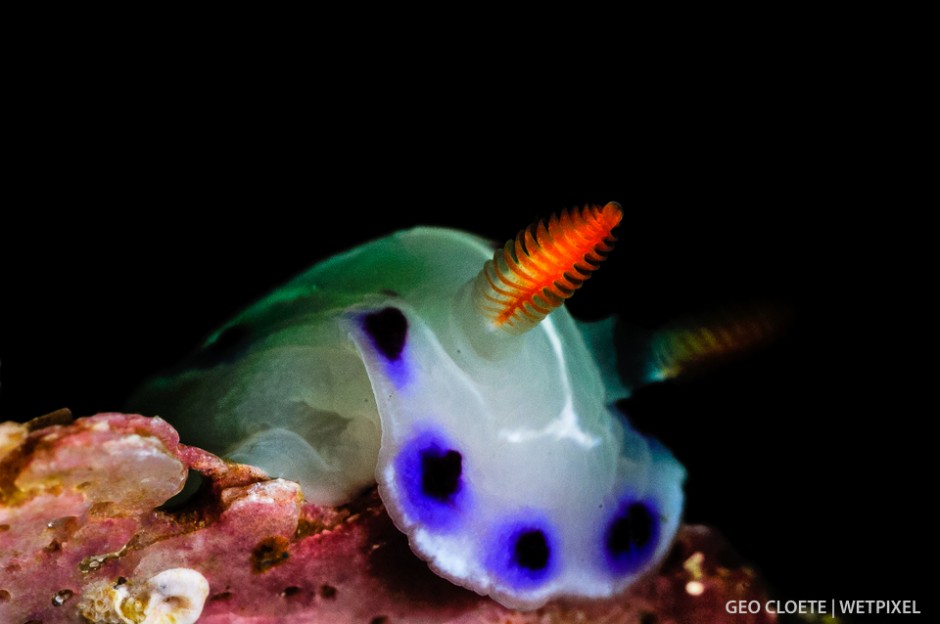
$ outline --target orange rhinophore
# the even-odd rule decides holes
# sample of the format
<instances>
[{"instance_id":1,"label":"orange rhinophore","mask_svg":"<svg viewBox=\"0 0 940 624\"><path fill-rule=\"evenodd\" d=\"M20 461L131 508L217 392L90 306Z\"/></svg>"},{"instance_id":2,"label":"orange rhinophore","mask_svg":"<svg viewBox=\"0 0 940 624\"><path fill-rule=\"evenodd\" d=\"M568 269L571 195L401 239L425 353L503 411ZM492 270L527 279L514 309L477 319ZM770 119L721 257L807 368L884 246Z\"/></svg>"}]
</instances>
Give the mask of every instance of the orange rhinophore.
<instances>
[{"instance_id":1,"label":"orange rhinophore","mask_svg":"<svg viewBox=\"0 0 940 624\"><path fill-rule=\"evenodd\" d=\"M476 279L473 301L493 324L515 334L522 333L533 327L574 293L606 257L615 240L611 232L621 221L623 214L619 203L610 202L603 206L587 206L553 215L547 223L543 220L529 226L495 252L493 259L487 262Z\"/></svg>"}]
</instances>

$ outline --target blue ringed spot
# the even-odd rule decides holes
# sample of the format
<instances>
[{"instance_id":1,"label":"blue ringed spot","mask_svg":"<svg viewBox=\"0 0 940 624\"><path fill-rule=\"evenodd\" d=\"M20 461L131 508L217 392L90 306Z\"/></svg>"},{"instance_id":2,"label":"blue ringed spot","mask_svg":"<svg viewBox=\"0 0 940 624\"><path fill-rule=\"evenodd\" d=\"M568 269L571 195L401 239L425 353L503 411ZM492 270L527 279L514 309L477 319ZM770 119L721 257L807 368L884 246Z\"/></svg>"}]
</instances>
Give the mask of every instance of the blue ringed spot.
<instances>
[{"instance_id":1,"label":"blue ringed spot","mask_svg":"<svg viewBox=\"0 0 940 624\"><path fill-rule=\"evenodd\" d=\"M551 579L560 568L559 556L559 540L553 527L541 513L529 511L522 514L498 526L486 543L485 566L504 584L517 590L529 590L538 588Z\"/></svg>"},{"instance_id":2,"label":"blue ringed spot","mask_svg":"<svg viewBox=\"0 0 940 624\"><path fill-rule=\"evenodd\" d=\"M626 574L636 572L651 560L660 538L660 527L657 509L652 503L626 498L620 502L606 526L603 535L603 548L608 566L614 574Z\"/></svg>"},{"instance_id":3,"label":"blue ringed spot","mask_svg":"<svg viewBox=\"0 0 940 624\"><path fill-rule=\"evenodd\" d=\"M407 515L432 530L447 530L457 525L472 502L464 476L465 467L462 453L445 435L430 430L418 433L402 445L394 462L397 486L402 493Z\"/></svg>"}]
</instances>

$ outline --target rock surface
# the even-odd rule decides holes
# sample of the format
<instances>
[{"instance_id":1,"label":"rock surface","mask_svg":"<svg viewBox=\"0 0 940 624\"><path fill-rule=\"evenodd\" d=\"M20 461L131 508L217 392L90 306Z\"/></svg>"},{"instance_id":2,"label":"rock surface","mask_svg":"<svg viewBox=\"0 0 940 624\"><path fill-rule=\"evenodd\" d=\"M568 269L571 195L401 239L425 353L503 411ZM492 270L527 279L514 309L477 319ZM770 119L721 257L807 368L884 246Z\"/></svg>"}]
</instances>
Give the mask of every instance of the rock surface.
<instances>
[{"instance_id":1,"label":"rock surface","mask_svg":"<svg viewBox=\"0 0 940 624\"><path fill-rule=\"evenodd\" d=\"M515 612L437 577L413 555L404 536L391 523L374 488L344 507L326 508L305 504L297 483L268 477L253 467L227 463L204 450L180 444L176 431L160 418L108 413L73 421L61 413L22 425L0 422L0 622L13 624L71 622L176 622L273 624L277 622L394 624L405 623L521 623L687 624L728 622L750 624L775 622L773 614L728 614L724 607L728 600L767 600L766 591L752 570L738 561L722 538L708 527L683 526L672 553L659 571L616 599L604 601L558 601L530 613ZM189 470L203 476L200 489L180 505L163 504L183 488Z\"/></svg>"}]
</instances>

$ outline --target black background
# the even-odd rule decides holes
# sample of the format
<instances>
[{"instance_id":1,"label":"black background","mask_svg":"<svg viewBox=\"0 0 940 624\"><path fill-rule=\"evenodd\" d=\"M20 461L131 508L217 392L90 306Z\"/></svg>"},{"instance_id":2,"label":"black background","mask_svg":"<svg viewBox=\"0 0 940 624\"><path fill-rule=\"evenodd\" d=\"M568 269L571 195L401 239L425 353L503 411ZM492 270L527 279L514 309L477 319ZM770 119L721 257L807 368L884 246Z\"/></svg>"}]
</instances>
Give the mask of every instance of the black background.
<instances>
[{"instance_id":1,"label":"black background","mask_svg":"<svg viewBox=\"0 0 940 624\"><path fill-rule=\"evenodd\" d=\"M893 161L893 132L866 125L870 115L821 79L789 92L746 72L723 77L693 68L667 79L649 77L625 97L542 94L559 104L545 111L542 101L474 96L455 87L415 108L390 109L391 91L360 86L349 92L328 89L301 97L290 86L246 101L237 87L220 96L193 80L168 91L152 91L142 82L120 98L101 97L92 89L21 102L0 236L3 281L0 332L0 418L23 420L66 406L79 415L118 409L137 382L179 358L228 316L320 258L391 231L417 224L448 225L504 240L534 219L565 207L616 200L626 208L618 247L606 265L569 306L582 319L619 313L626 322L649 327L726 303L771 298L792 306L796 319L777 344L752 357L693 380L644 389L632 401L633 419L668 445L688 469L686 520L715 526L764 573L782 599L918 599L922 610L931 608L917 564L927 556L932 515L925 509L936 471L929 462L926 423L937 410L916 398L934 353L919 340L932 326L918 320L916 298L936 286L917 275L928 259L920 225L907 215L906 170Z\"/></svg>"}]
</instances>

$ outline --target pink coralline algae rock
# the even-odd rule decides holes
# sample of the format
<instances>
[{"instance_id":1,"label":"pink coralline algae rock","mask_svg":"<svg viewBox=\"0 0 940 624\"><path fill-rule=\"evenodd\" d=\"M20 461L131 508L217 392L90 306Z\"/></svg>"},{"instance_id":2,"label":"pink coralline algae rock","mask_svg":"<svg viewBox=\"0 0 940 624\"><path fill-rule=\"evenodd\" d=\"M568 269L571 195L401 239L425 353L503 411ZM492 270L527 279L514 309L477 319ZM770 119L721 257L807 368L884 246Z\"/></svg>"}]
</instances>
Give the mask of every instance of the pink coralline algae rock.
<instances>
[{"instance_id":1,"label":"pink coralline algae rock","mask_svg":"<svg viewBox=\"0 0 940 624\"><path fill-rule=\"evenodd\" d=\"M685 624L731 622L738 624L774 622L773 614L727 614L725 604L730 600L767 600L766 592L752 570L736 561L724 541L708 528L685 526L661 570L616 599L603 601L558 601L532 612L515 612L437 577L411 551L404 536L391 523L374 488L344 507L327 508L304 504L298 484L268 477L256 468L224 462L206 451L180 444L175 430L162 419L116 413L75 420L56 414L28 424L0 423L0 622L14 624L68 622L262 624L279 622L392 624L405 623L524 623ZM189 469L203 474L203 486L179 507L159 507L182 488Z\"/></svg>"}]
</instances>

